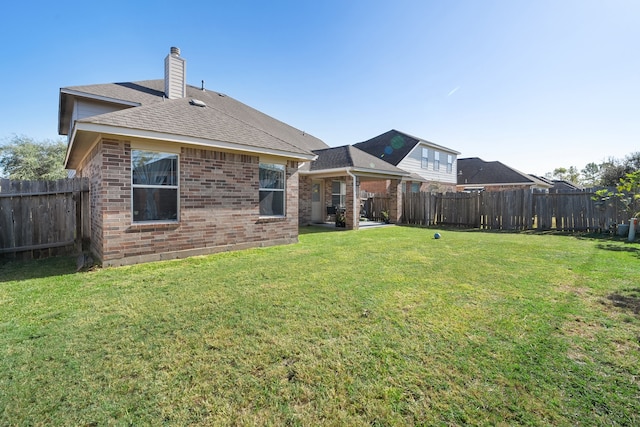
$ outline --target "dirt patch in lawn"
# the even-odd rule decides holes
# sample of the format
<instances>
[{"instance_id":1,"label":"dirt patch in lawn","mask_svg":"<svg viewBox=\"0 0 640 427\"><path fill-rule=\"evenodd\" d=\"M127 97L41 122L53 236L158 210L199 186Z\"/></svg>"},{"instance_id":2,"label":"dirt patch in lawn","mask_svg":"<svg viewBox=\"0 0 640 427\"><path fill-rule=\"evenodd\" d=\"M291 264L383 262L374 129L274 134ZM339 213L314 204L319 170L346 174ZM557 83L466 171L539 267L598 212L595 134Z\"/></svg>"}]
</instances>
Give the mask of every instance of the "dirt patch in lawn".
<instances>
[{"instance_id":1,"label":"dirt patch in lawn","mask_svg":"<svg viewBox=\"0 0 640 427\"><path fill-rule=\"evenodd\" d=\"M630 288L632 289L627 289L608 295L607 298L614 306L622 309L626 311L632 311L636 316L640 315L640 288Z\"/></svg>"}]
</instances>

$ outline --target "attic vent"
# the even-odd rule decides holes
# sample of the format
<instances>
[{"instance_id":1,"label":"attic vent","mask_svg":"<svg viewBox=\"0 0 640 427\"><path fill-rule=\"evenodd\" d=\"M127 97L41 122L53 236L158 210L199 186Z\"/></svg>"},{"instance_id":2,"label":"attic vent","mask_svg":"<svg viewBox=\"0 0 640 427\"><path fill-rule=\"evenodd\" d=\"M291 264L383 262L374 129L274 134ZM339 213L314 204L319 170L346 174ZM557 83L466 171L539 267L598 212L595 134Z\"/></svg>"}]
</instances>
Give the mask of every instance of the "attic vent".
<instances>
[{"instance_id":1,"label":"attic vent","mask_svg":"<svg viewBox=\"0 0 640 427\"><path fill-rule=\"evenodd\" d=\"M206 103L200 100L196 99L191 99L190 102L190 104L195 106L202 107L206 107Z\"/></svg>"}]
</instances>

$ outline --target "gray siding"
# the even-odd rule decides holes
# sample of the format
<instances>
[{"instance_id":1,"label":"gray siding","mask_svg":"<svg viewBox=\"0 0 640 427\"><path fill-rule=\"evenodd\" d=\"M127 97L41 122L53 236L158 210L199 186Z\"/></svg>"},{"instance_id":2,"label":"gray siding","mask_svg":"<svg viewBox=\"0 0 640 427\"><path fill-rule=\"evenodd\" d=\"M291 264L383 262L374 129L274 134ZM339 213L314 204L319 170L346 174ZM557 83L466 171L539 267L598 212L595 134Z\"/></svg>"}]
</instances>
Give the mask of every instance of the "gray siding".
<instances>
[{"instance_id":1,"label":"gray siding","mask_svg":"<svg viewBox=\"0 0 640 427\"><path fill-rule=\"evenodd\" d=\"M110 103L88 100L75 100L71 121L70 122L69 136L70 138L75 121L81 119L111 112L123 109L123 106Z\"/></svg>"},{"instance_id":2,"label":"gray siding","mask_svg":"<svg viewBox=\"0 0 640 427\"><path fill-rule=\"evenodd\" d=\"M412 151L398 164L398 167L408 172L417 174L429 181L450 184L457 184L457 157L455 153L450 152L440 149L435 148L426 144L421 143L416 145ZM428 148L428 168L422 168L422 148ZM440 165L439 170L434 170L435 153L440 152ZM452 172L447 172L447 158L450 154L453 158Z\"/></svg>"}]
</instances>

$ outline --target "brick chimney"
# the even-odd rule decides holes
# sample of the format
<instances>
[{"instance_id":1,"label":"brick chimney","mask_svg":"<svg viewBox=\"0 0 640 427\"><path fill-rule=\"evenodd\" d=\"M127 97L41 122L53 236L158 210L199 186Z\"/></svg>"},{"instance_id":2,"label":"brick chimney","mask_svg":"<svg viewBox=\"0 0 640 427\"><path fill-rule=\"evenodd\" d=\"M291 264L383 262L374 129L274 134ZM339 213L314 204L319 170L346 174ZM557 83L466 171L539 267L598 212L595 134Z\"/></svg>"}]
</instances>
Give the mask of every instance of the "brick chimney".
<instances>
[{"instance_id":1,"label":"brick chimney","mask_svg":"<svg viewBox=\"0 0 640 427\"><path fill-rule=\"evenodd\" d=\"M180 49L176 47L170 47L170 53L165 59L165 96L169 99L174 99L186 97L186 60L180 57Z\"/></svg>"}]
</instances>

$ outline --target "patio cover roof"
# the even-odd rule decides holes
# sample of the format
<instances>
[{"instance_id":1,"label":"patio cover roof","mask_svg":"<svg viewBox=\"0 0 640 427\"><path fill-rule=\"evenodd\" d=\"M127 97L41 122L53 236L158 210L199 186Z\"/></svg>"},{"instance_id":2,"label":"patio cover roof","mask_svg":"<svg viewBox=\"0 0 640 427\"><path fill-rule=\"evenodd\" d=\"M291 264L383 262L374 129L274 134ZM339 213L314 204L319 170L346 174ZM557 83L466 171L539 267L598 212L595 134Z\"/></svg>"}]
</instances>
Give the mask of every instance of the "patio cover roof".
<instances>
[{"instance_id":1,"label":"patio cover roof","mask_svg":"<svg viewBox=\"0 0 640 427\"><path fill-rule=\"evenodd\" d=\"M320 175L329 176L344 175L347 171L357 176L384 179L393 178L398 179L404 177L409 176L409 173L388 163L352 146L347 145L336 147L312 151L318 156L314 161L306 162L300 168L300 173L304 175Z\"/></svg>"}]
</instances>

